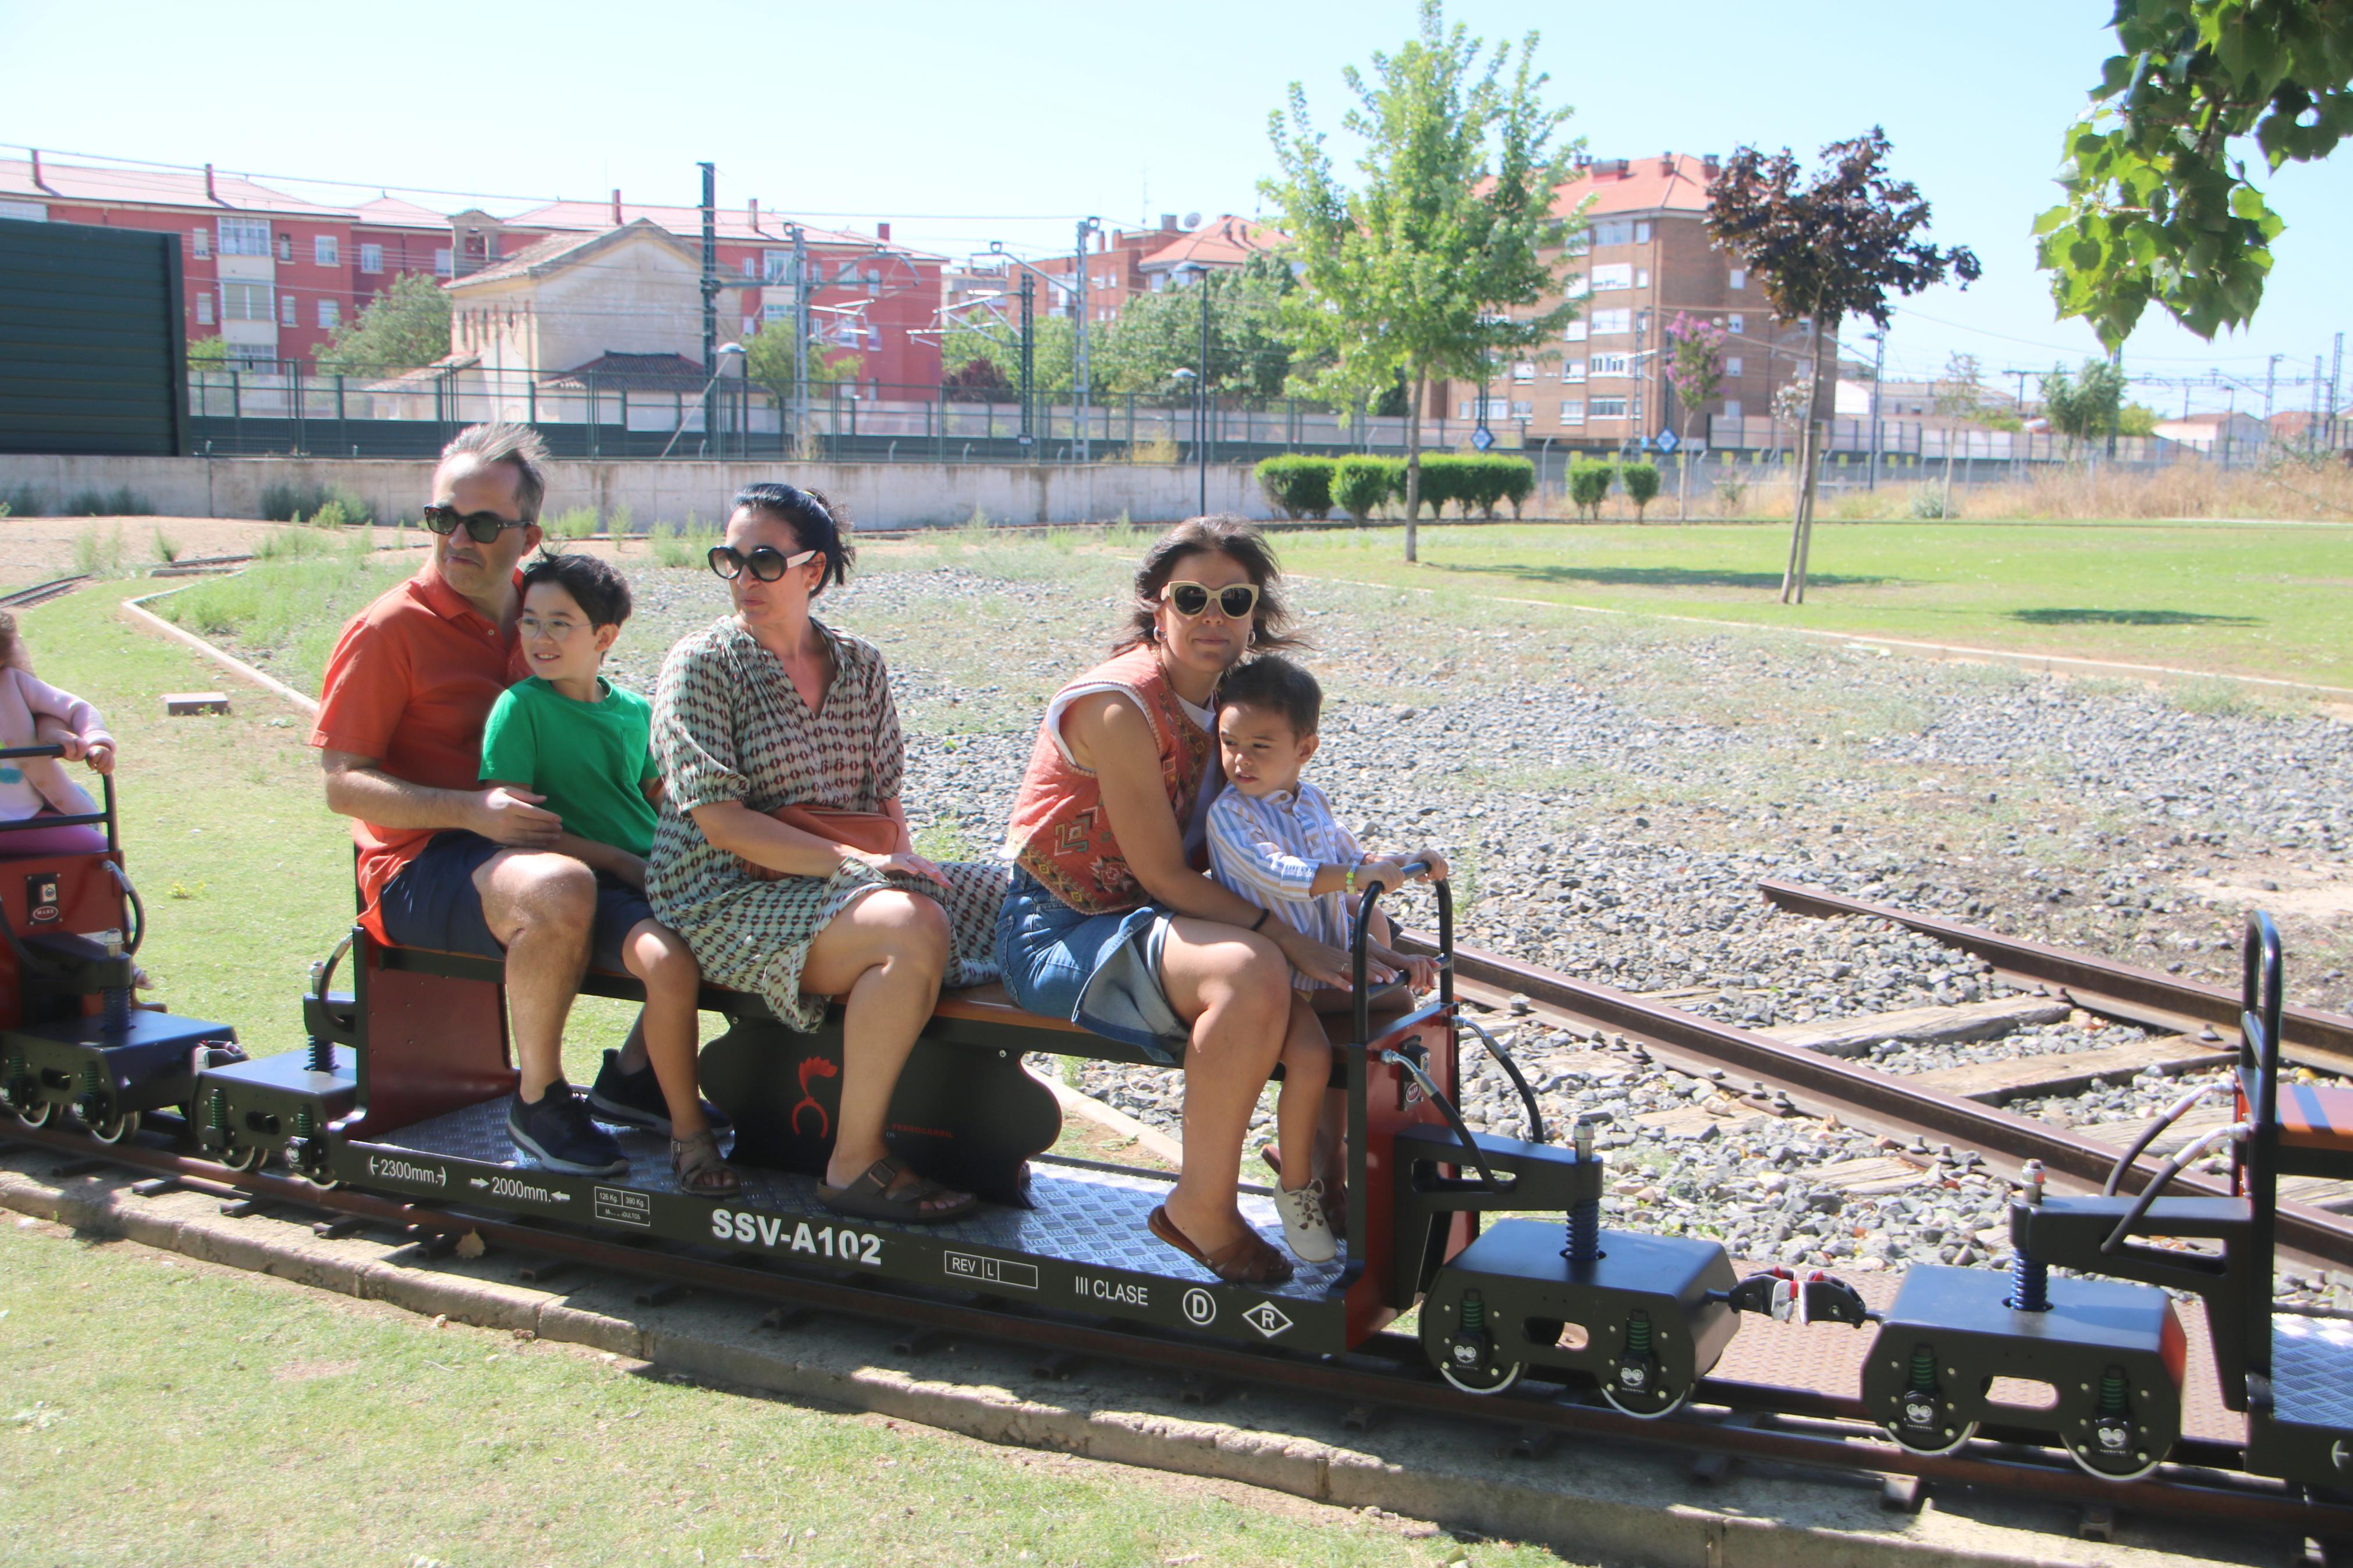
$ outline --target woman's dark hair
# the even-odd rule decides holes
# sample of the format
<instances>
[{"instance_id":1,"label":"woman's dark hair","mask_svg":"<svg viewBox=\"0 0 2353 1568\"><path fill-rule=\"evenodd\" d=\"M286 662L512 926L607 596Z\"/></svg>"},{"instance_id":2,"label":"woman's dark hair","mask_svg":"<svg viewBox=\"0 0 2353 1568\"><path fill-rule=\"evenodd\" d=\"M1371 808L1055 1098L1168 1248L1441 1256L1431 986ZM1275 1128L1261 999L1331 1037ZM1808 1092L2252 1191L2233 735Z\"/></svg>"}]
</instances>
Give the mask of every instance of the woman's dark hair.
<instances>
[{"instance_id":1,"label":"woman's dark hair","mask_svg":"<svg viewBox=\"0 0 2353 1568\"><path fill-rule=\"evenodd\" d=\"M1270 654L1255 657L1228 671L1219 685L1219 702L1226 706L1248 706L1280 715L1289 723L1296 735L1302 738L1318 733L1323 692L1314 676L1302 666L1283 657Z\"/></svg>"},{"instance_id":2,"label":"woman's dark hair","mask_svg":"<svg viewBox=\"0 0 2353 1568\"><path fill-rule=\"evenodd\" d=\"M852 525L839 508L821 492L772 480L745 486L734 498L731 510L748 509L783 521L791 527L802 549L818 549L825 557L825 572L817 586L819 593L827 583L844 584L856 552L842 537Z\"/></svg>"},{"instance_id":3,"label":"woman's dark hair","mask_svg":"<svg viewBox=\"0 0 2353 1568\"><path fill-rule=\"evenodd\" d=\"M624 574L601 558L581 553L554 553L533 560L521 574L521 585L525 594L535 584L552 583L565 589L586 614L593 628L625 624L634 607L631 593Z\"/></svg>"},{"instance_id":4,"label":"woman's dark hair","mask_svg":"<svg viewBox=\"0 0 2353 1568\"><path fill-rule=\"evenodd\" d=\"M1194 518L1176 524L1156 540L1147 552L1134 576L1134 598L1128 634L1115 646L1118 650L1155 641L1161 591L1175 575L1178 563L1189 553L1219 553L1239 563L1260 591L1253 619L1250 647L1259 650L1299 647L1299 640L1287 635L1291 617L1276 589L1281 569L1270 547L1252 523L1238 515L1219 514Z\"/></svg>"}]
</instances>

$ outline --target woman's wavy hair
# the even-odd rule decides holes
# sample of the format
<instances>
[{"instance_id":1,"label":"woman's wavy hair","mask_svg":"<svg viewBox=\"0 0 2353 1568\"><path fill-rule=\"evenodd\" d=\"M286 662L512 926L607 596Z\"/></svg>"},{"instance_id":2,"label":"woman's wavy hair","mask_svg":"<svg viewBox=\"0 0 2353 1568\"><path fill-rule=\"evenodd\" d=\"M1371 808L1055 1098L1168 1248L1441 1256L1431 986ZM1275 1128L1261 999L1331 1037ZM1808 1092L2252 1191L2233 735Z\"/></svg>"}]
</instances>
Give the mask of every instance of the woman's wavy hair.
<instances>
[{"instance_id":1,"label":"woman's wavy hair","mask_svg":"<svg viewBox=\"0 0 2353 1568\"><path fill-rule=\"evenodd\" d=\"M817 591L821 593L827 583L844 584L856 553L844 536L853 526L839 506L822 492L774 480L750 484L735 494L731 510L749 509L790 525L801 548L820 550L826 563Z\"/></svg>"},{"instance_id":2,"label":"woman's wavy hair","mask_svg":"<svg viewBox=\"0 0 2353 1568\"><path fill-rule=\"evenodd\" d=\"M1289 633L1291 616L1277 588L1282 571L1272 551L1253 523L1236 514L1214 514L1189 519L1170 528L1147 551L1134 579L1134 598L1128 628L1114 647L1115 652L1156 641L1156 614L1162 590L1174 576L1178 563L1191 552L1221 553L1241 566L1260 591L1253 616L1250 648L1262 651L1303 646Z\"/></svg>"}]
</instances>

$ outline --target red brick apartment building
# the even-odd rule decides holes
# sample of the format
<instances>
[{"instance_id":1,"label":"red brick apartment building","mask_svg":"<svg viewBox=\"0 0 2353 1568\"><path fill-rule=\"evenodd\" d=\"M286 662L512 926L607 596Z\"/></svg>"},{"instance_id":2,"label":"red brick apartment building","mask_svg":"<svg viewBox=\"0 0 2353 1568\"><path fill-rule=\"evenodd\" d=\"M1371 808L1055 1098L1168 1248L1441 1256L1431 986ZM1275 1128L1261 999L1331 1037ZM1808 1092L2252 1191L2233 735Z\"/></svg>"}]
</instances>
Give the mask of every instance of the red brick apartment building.
<instances>
[{"instance_id":1,"label":"red brick apartment building","mask_svg":"<svg viewBox=\"0 0 2353 1568\"><path fill-rule=\"evenodd\" d=\"M1774 394L1810 358L1810 326L1777 323L1760 289L1734 260L1714 246L1703 226L1708 185L1720 171L1716 156L1663 153L1654 158L1590 161L1561 191L1555 211L1566 217L1588 199L1584 248L1570 291L1583 308L1560 340L1512 363L1499 362L1483 387L1458 382L1433 390L1428 414L1472 420L1484 397L1489 426L1500 436L1609 448L1672 428L1677 436L1707 438L1713 416L1765 416ZM1664 330L1680 313L1711 321L1727 329L1725 375L1717 395L1701 413L1687 418L1665 377ZM1817 395L1817 417L1827 416L1833 380L1828 376ZM1558 303L1556 297L1525 313L1533 317Z\"/></svg>"},{"instance_id":2,"label":"red brick apartment building","mask_svg":"<svg viewBox=\"0 0 2353 1568\"><path fill-rule=\"evenodd\" d=\"M0 160L0 217L173 232L180 237L187 294L184 306L188 340L223 337L234 360L311 362L331 335L405 272L445 280L480 269L553 234L602 232L643 216L699 248L701 209L603 202L558 201L501 221L478 210L445 215L389 196L346 207L324 206L227 174L118 169L62 164L36 153L28 160ZM811 301L814 327L828 342L861 354L867 382L937 389L940 371L937 341L911 335L935 323L944 258L892 246L888 223L873 236L811 228L804 230L817 287ZM792 311L788 284L793 251L790 220L753 205L717 215L721 270L772 286L729 292L743 302L739 319L722 319L722 336L746 336Z\"/></svg>"},{"instance_id":3,"label":"red brick apartment building","mask_svg":"<svg viewBox=\"0 0 2353 1568\"><path fill-rule=\"evenodd\" d=\"M233 358L311 360L334 331L405 272L448 274L450 242L448 218L396 199L383 198L351 207L326 207L227 174L137 171L58 164L37 154L26 160L0 159L0 217L175 233L179 237L186 290L184 310L189 341L218 336L227 341Z\"/></svg>"}]
</instances>

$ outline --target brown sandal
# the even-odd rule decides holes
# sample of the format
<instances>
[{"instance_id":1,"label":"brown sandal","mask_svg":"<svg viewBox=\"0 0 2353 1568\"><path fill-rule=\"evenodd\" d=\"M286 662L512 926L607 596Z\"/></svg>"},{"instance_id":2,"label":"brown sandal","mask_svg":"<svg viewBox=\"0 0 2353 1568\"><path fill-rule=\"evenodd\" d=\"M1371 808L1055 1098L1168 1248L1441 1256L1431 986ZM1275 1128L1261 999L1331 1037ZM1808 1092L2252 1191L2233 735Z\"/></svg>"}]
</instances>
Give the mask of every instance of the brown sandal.
<instances>
[{"instance_id":1,"label":"brown sandal","mask_svg":"<svg viewBox=\"0 0 2353 1568\"><path fill-rule=\"evenodd\" d=\"M1326 1177L1324 1186L1324 1194L1322 1205L1324 1217L1335 1240L1345 1240L1346 1204L1345 1191L1340 1181ZM1274 1173L1280 1184L1283 1178L1281 1162L1275 1144L1262 1144L1261 1151L1263 1161Z\"/></svg>"},{"instance_id":2,"label":"brown sandal","mask_svg":"<svg viewBox=\"0 0 2353 1568\"><path fill-rule=\"evenodd\" d=\"M1234 1284L1266 1285L1284 1283L1293 1276L1291 1263L1252 1229L1247 1229L1241 1237L1213 1253L1206 1252L1180 1231L1166 1214L1165 1207L1155 1207L1148 1217L1147 1227L1155 1237L1201 1263L1220 1279Z\"/></svg>"},{"instance_id":3,"label":"brown sandal","mask_svg":"<svg viewBox=\"0 0 2353 1568\"><path fill-rule=\"evenodd\" d=\"M909 1168L895 1156L886 1156L873 1163L853 1182L839 1189L820 1184L817 1190L820 1201L834 1212L853 1217L914 1225L936 1224L962 1217L977 1206L977 1198L919 1177L894 1194L890 1188ZM941 1208L926 1209L922 1205L944 1196L961 1200Z\"/></svg>"},{"instance_id":4,"label":"brown sandal","mask_svg":"<svg viewBox=\"0 0 2353 1568\"><path fill-rule=\"evenodd\" d=\"M682 1193L703 1197L733 1197L741 1192L741 1176L720 1156L716 1131L708 1129L687 1138L670 1140L670 1152L675 1178Z\"/></svg>"}]
</instances>

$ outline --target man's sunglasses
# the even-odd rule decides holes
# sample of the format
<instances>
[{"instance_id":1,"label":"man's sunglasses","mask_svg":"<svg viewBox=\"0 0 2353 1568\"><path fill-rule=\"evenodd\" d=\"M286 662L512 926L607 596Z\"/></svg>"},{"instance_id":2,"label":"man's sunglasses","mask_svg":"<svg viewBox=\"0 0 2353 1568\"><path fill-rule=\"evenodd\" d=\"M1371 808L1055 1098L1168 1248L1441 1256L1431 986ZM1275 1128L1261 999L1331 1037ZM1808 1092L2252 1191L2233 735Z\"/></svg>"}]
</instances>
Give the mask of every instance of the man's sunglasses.
<instances>
[{"instance_id":1,"label":"man's sunglasses","mask_svg":"<svg viewBox=\"0 0 2353 1568\"><path fill-rule=\"evenodd\" d=\"M723 579L733 581L747 570L757 581L773 583L778 580L787 572L821 554L818 550L809 549L787 555L769 546L757 546L747 556L724 545L712 548L706 558L712 572Z\"/></svg>"},{"instance_id":2,"label":"man's sunglasses","mask_svg":"<svg viewBox=\"0 0 2353 1568\"><path fill-rule=\"evenodd\" d=\"M462 527L471 540L478 543L488 544L495 541L502 531L533 526L531 520L508 520L488 511L462 515L453 508L428 504L421 510L424 527L437 535L448 536Z\"/></svg>"},{"instance_id":3,"label":"man's sunglasses","mask_svg":"<svg viewBox=\"0 0 2353 1568\"><path fill-rule=\"evenodd\" d=\"M1213 597L1220 612L1229 619L1239 621L1250 618L1260 595L1259 586L1249 584L1229 584L1215 591L1195 581L1176 581L1166 584L1159 596L1180 616L1187 619L1198 617L1208 608Z\"/></svg>"}]
</instances>

